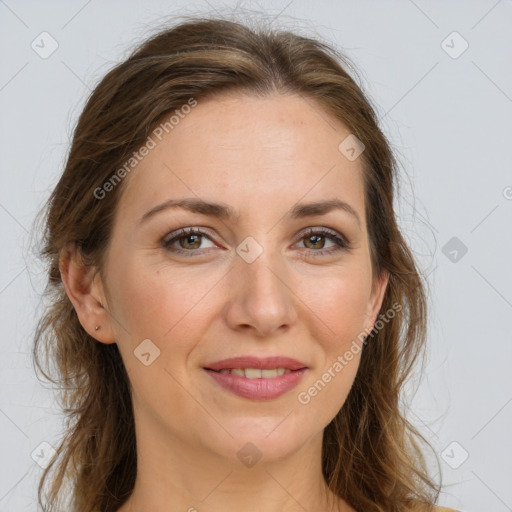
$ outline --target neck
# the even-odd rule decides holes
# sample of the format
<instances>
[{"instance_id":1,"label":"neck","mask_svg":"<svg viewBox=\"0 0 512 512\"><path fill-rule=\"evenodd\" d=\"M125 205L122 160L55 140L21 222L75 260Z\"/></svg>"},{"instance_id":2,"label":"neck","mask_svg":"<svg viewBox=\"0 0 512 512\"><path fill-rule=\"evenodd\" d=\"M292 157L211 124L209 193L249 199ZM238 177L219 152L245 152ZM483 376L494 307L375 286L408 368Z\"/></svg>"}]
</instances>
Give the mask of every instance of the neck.
<instances>
[{"instance_id":1,"label":"neck","mask_svg":"<svg viewBox=\"0 0 512 512\"><path fill-rule=\"evenodd\" d=\"M231 512L243 510L247 512L321 512L349 512L354 510L329 490L322 475L321 458L323 432L319 432L297 451L287 457L276 460L262 456L258 462L251 466L251 460L246 458L247 466L238 460L227 459L196 444L174 443L160 433L145 431L144 425L139 425L137 439L137 476L133 493L118 512Z\"/></svg>"}]
</instances>

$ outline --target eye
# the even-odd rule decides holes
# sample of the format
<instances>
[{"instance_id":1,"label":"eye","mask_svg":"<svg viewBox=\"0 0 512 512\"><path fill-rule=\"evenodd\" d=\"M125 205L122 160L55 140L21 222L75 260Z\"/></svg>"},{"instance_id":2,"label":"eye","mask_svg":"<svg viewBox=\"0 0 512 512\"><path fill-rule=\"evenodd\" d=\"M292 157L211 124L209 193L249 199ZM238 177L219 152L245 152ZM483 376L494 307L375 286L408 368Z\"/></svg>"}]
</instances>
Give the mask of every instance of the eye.
<instances>
[{"instance_id":1,"label":"eye","mask_svg":"<svg viewBox=\"0 0 512 512\"><path fill-rule=\"evenodd\" d=\"M201 249L210 249L216 246L207 233L197 228L181 228L165 237L162 242L165 249L173 253L186 256L192 256L205 253ZM307 255L315 257L329 255L344 250L349 250L351 246L347 239L335 231L327 228L310 228L301 234L299 242L304 243ZM202 247L202 243L206 240L212 245L206 247ZM326 241L330 241L332 245L325 250Z\"/></svg>"},{"instance_id":2,"label":"eye","mask_svg":"<svg viewBox=\"0 0 512 512\"><path fill-rule=\"evenodd\" d=\"M346 239L346 238L334 231L327 228L309 228L307 231L301 234L300 242L304 243L307 249L312 249L308 252L315 257L335 253L342 250L346 250L350 249L350 244ZM330 240L333 245L329 249L324 249L326 240Z\"/></svg>"},{"instance_id":3,"label":"eye","mask_svg":"<svg viewBox=\"0 0 512 512\"><path fill-rule=\"evenodd\" d=\"M171 252L187 256L191 256L201 248L201 244L205 238L213 244L213 243L207 234L201 230L196 228L184 228L172 233L163 240L163 246ZM174 247L177 242L178 247ZM211 245L210 248L214 246L215 245Z\"/></svg>"}]
</instances>

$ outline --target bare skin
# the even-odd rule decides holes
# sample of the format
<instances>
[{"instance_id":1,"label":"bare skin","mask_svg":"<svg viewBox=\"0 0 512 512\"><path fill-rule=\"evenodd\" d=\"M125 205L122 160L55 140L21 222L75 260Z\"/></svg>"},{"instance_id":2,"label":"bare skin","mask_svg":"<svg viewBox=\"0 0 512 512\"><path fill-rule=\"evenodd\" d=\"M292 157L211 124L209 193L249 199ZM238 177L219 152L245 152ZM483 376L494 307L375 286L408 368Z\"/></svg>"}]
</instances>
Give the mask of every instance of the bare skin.
<instances>
[{"instance_id":1,"label":"bare skin","mask_svg":"<svg viewBox=\"0 0 512 512\"><path fill-rule=\"evenodd\" d=\"M360 334L372 330L381 306L389 276L372 276L366 221L361 158L350 161L337 148L350 133L345 126L299 96L276 95L265 99L238 95L226 95L201 102L126 176L102 278L81 268L72 250L62 258L61 270L66 289L84 328L101 343L117 343L131 381L137 439L138 471L134 492L119 511L295 512L354 512L353 507L327 489L321 471L322 433L344 403L359 367L360 353L351 347ZM237 396L219 386L203 368L208 362L243 355L293 357L308 367L297 387L273 400L254 400ZM221 219L181 209L165 209L140 221L145 213L168 199L192 198L224 203L235 209L235 219ZM296 204L333 200L347 202L359 217L341 209L296 219L286 216ZM161 352L148 366L133 353L146 338ZM306 403L298 399L331 368L331 380ZM163 239L182 227L197 227L203 235L182 236L165 249ZM350 247L340 247L330 235L304 233L309 228L326 229L348 240ZM240 449L262 457L249 468L239 458ZM332 365L350 349L353 357L332 377ZM237 252L238 246L263 252L250 263ZM247 236L258 243L247 247Z\"/></svg>"}]
</instances>

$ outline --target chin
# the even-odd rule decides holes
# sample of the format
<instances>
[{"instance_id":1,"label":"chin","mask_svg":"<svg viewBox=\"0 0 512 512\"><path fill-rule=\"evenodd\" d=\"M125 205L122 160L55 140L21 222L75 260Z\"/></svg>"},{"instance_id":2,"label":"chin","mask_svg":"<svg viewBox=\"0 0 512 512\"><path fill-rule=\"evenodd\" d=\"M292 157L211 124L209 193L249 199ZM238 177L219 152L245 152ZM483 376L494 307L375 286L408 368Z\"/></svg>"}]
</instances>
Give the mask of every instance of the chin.
<instances>
[{"instance_id":1,"label":"chin","mask_svg":"<svg viewBox=\"0 0 512 512\"><path fill-rule=\"evenodd\" d=\"M263 462L281 461L297 452L315 435L316 430L321 432L321 425L312 433L304 429L304 421L297 425L296 420L292 418L293 413L287 417L289 411L285 414L262 417L246 417L220 421L221 423L233 437L216 428L216 434L203 439L203 443L207 445L211 451L215 452L222 457L227 457L238 464L243 463L249 467L257 459Z\"/></svg>"}]
</instances>

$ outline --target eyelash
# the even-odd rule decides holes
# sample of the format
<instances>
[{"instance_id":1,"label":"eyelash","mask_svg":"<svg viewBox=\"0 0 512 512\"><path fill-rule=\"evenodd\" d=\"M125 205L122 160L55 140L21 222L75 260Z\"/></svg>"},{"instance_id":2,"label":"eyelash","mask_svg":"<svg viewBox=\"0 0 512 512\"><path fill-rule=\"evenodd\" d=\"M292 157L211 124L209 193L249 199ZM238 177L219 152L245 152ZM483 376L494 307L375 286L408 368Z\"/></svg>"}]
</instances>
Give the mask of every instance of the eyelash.
<instances>
[{"instance_id":1,"label":"eyelash","mask_svg":"<svg viewBox=\"0 0 512 512\"><path fill-rule=\"evenodd\" d=\"M335 231L325 228L308 228L299 238L299 242L308 237L315 235L319 235L327 238L334 242L337 246L332 248L318 250L310 249L311 256L316 257L323 256L335 253L339 251L351 249L351 245L345 237L341 236ZM198 235L206 237L213 242L208 234L201 230L196 228L183 228L167 235L162 241L164 248L170 252L188 257L195 256L199 249L195 249L188 250L170 247L174 242L191 235Z\"/></svg>"}]
</instances>

